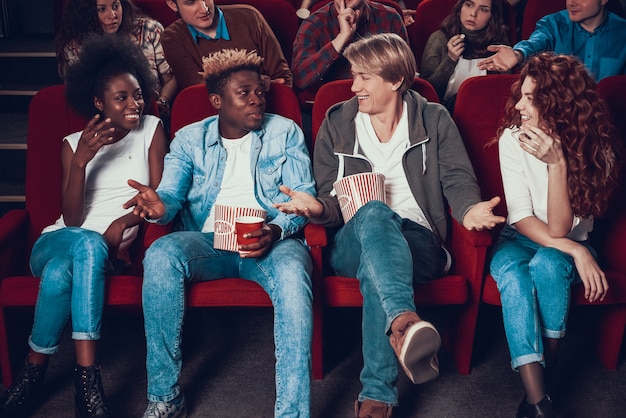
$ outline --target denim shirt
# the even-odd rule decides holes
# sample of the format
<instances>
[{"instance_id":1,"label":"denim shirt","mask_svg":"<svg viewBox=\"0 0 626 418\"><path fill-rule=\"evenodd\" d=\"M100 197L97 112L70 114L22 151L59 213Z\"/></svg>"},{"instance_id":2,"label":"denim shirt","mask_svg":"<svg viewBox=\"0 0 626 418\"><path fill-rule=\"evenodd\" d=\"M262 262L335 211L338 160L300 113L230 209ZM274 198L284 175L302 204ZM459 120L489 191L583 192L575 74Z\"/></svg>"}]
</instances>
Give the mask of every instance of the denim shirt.
<instances>
[{"instance_id":1,"label":"denim shirt","mask_svg":"<svg viewBox=\"0 0 626 418\"><path fill-rule=\"evenodd\" d=\"M624 41L626 33L626 20L612 13L607 12L603 23L591 33L582 28L579 23L575 23L570 20L567 9L547 16L538 21L535 31L531 35L528 40L523 40L516 44L513 48L522 52L525 58L544 51L553 51L559 54L573 55L579 58L584 64L595 80L599 81L606 77L626 73L626 45Z\"/></svg>"},{"instance_id":2,"label":"denim shirt","mask_svg":"<svg viewBox=\"0 0 626 418\"><path fill-rule=\"evenodd\" d=\"M177 132L171 144L170 151L165 158L163 175L157 191L166 208L164 216L155 222L163 224L170 222L179 211L183 229L199 231L213 207L221 187L227 156L226 151L222 145L218 124L218 116L213 116L189 125ZM301 129L291 120L280 116L266 113L261 129L252 132L250 169L254 182L255 198L268 213L269 223L281 227L283 239L299 231L308 222L305 217L285 214L273 207L273 203L286 202L290 198L279 190L279 186L283 184L295 191L302 191L315 196L315 186L313 178L310 159Z\"/></svg>"}]
</instances>

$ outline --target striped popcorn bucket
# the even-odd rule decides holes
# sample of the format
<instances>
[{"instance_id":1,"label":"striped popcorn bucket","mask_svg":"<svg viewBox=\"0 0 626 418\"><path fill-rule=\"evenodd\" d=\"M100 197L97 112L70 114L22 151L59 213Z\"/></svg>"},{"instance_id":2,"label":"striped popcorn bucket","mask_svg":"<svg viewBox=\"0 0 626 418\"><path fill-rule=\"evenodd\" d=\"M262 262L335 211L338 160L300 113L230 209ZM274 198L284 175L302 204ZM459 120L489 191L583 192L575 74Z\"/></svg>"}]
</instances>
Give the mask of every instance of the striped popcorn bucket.
<instances>
[{"instance_id":1,"label":"striped popcorn bucket","mask_svg":"<svg viewBox=\"0 0 626 418\"><path fill-rule=\"evenodd\" d=\"M384 186L385 175L378 173L360 173L344 177L333 184L333 186L340 206L344 223L347 223L363 205L372 200L377 200L385 202L385 184Z\"/></svg>"},{"instance_id":2,"label":"striped popcorn bucket","mask_svg":"<svg viewBox=\"0 0 626 418\"><path fill-rule=\"evenodd\" d=\"M260 209L219 205L215 206L214 237L214 248L224 250L238 252L237 238L235 232L235 218L243 216L254 216L266 219L267 215L267 211Z\"/></svg>"}]
</instances>

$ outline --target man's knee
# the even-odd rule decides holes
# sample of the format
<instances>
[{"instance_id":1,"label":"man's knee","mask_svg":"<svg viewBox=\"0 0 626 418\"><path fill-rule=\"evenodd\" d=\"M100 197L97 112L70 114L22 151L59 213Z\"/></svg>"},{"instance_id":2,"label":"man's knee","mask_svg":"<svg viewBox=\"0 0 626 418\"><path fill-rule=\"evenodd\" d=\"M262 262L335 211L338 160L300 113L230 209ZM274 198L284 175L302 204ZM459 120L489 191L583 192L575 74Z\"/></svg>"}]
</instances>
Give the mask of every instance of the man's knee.
<instances>
[{"instance_id":1,"label":"man's knee","mask_svg":"<svg viewBox=\"0 0 626 418\"><path fill-rule=\"evenodd\" d=\"M181 253L180 238L176 236L176 233L170 233L154 241L146 251L143 262L144 270L149 277L152 272L157 272L171 267L177 263L176 255Z\"/></svg>"},{"instance_id":2,"label":"man's knee","mask_svg":"<svg viewBox=\"0 0 626 418\"><path fill-rule=\"evenodd\" d=\"M375 221L381 219L392 217L396 214L390 207L383 202L376 200L368 202L358 210L356 216L362 217L368 221Z\"/></svg>"}]
</instances>

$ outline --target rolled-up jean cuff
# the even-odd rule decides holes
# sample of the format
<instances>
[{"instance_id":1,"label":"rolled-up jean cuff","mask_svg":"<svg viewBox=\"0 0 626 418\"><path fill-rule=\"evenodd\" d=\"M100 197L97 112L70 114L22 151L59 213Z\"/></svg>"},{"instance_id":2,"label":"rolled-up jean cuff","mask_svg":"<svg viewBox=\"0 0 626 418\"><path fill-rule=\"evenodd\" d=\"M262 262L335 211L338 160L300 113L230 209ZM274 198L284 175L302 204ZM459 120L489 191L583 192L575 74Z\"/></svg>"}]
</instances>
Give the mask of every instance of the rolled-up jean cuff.
<instances>
[{"instance_id":1,"label":"rolled-up jean cuff","mask_svg":"<svg viewBox=\"0 0 626 418\"><path fill-rule=\"evenodd\" d=\"M93 332L89 333L85 332L72 332L72 338L73 340L86 341L99 340L100 338L100 332Z\"/></svg>"},{"instance_id":2,"label":"rolled-up jean cuff","mask_svg":"<svg viewBox=\"0 0 626 418\"><path fill-rule=\"evenodd\" d=\"M538 362L544 365L544 360L543 355L534 353L535 354L529 354L521 356L516 358L511 361L511 365L512 369L516 371L519 367L524 365Z\"/></svg>"},{"instance_id":3,"label":"rolled-up jean cuff","mask_svg":"<svg viewBox=\"0 0 626 418\"><path fill-rule=\"evenodd\" d=\"M149 402L169 402L175 399L180 395L181 391L180 385L176 385L176 386L173 393L168 395L163 396L159 396L153 395L149 393L147 394L147 398Z\"/></svg>"},{"instance_id":4,"label":"rolled-up jean cuff","mask_svg":"<svg viewBox=\"0 0 626 418\"><path fill-rule=\"evenodd\" d=\"M59 345L58 345L51 347L43 347L39 346L32 341L32 337L29 336L28 343L29 347L35 352L41 354L51 355L56 353L58 351Z\"/></svg>"},{"instance_id":5,"label":"rolled-up jean cuff","mask_svg":"<svg viewBox=\"0 0 626 418\"><path fill-rule=\"evenodd\" d=\"M549 330L549 329L541 328L542 336L547 338L554 339L559 339L564 338L565 334L565 330L561 331Z\"/></svg>"}]
</instances>

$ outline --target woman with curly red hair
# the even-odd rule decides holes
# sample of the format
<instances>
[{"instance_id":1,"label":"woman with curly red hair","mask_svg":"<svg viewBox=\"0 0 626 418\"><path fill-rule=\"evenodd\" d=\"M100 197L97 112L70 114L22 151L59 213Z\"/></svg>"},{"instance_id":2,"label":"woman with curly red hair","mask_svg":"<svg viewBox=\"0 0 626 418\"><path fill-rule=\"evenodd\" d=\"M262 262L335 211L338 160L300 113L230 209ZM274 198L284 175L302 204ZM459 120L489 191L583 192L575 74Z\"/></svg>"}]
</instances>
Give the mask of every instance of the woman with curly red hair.
<instances>
[{"instance_id":1,"label":"woman with curly red hair","mask_svg":"<svg viewBox=\"0 0 626 418\"><path fill-rule=\"evenodd\" d=\"M565 335L571 284L582 282L589 302L603 300L609 288L605 275L596 260L595 252L588 242L588 233L592 230L594 217L600 216L607 208L610 196L617 186L617 152L605 106L597 96L595 83L580 62L575 57L545 53L530 58L513 87L512 96L507 105L505 122L499 132L499 155L508 213L507 223L495 247L490 269L501 295L505 331L510 351L512 368L519 372L526 394L517 412L517 417L553 417L552 403L545 390L544 367L552 364L560 341Z\"/></svg>"}]
</instances>

